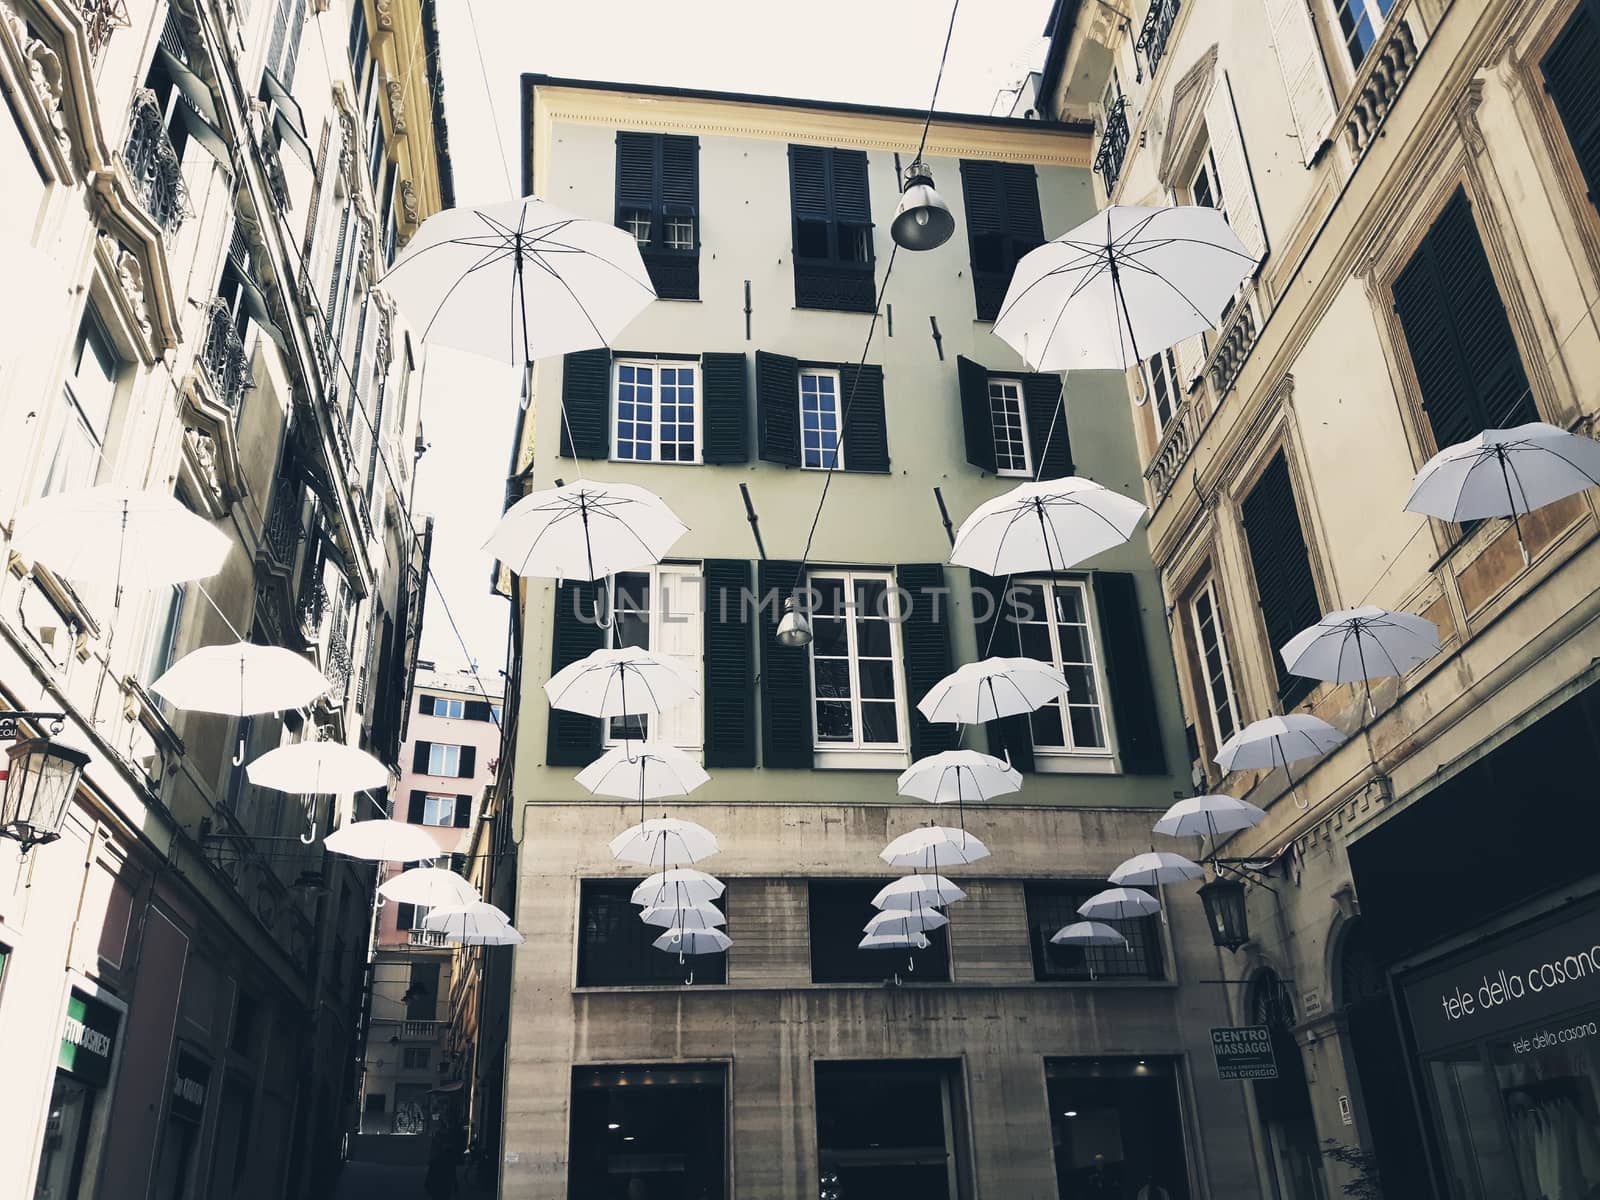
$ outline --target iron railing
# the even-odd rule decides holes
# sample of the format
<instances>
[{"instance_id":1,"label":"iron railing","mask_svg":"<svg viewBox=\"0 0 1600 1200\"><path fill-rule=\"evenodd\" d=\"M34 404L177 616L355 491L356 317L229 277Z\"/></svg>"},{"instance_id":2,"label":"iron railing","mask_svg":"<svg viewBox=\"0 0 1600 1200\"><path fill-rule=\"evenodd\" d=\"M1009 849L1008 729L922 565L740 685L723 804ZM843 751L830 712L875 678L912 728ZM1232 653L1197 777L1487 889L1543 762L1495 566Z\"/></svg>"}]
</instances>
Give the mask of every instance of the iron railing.
<instances>
[{"instance_id":1,"label":"iron railing","mask_svg":"<svg viewBox=\"0 0 1600 1200\"><path fill-rule=\"evenodd\" d=\"M1165 53L1168 41L1181 6L1180 0L1152 0L1135 43L1135 52L1143 52L1150 72L1154 74Z\"/></svg>"},{"instance_id":2,"label":"iron railing","mask_svg":"<svg viewBox=\"0 0 1600 1200\"><path fill-rule=\"evenodd\" d=\"M78 9L85 26L85 33L91 57L98 57L114 31L131 25L123 0L79 0Z\"/></svg>"},{"instance_id":3,"label":"iron railing","mask_svg":"<svg viewBox=\"0 0 1600 1200\"><path fill-rule=\"evenodd\" d=\"M1114 189L1127 154L1130 133L1126 110L1127 104L1126 97L1118 96L1107 109L1100 144L1093 163L1094 170L1102 176L1108 197Z\"/></svg>"},{"instance_id":4,"label":"iron railing","mask_svg":"<svg viewBox=\"0 0 1600 1200\"><path fill-rule=\"evenodd\" d=\"M277 481L263 536L268 549L275 560L284 567L292 567L298 543L303 535L301 520L303 494L297 480L280 476Z\"/></svg>"},{"instance_id":5,"label":"iron railing","mask_svg":"<svg viewBox=\"0 0 1600 1200\"><path fill-rule=\"evenodd\" d=\"M141 88L133 94L130 130L122 157L140 202L165 236L170 237L176 233L189 211L187 193L180 160L166 127L161 102L153 89Z\"/></svg>"},{"instance_id":6,"label":"iron railing","mask_svg":"<svg viewBox=\"0 0 1600 1200\"><path fill-rule=\"evenodd\" d=\"M320 629L328 604L328 593L320 580L321 562L307 564L308 574L303 578L298 601L298 608L303 627L308 630ZM312 566L316 569L311 573Z\"/></svg>"},{"instance_id":7,"label":"iron railing","mask_svg":"<svg viewBox=\"0 0 1600 1200\"><path fill-rule=\"evenodd\" d=\"M206 374L218 395L230 412L238 413L245 393L251 385L250 364L237 323L226 302L220 299L212 300L208 310L206 331L202 351L202 360Z\"/></svg>"},{"instance_id":8,"label":"iron railing","mask_svg":"<svg viewBox=\"0 0 1600 1200\"><path fill-rule=\"evenodd\" d=\"M348 639L349 611L347 607L344 613L336 614L330 635L324 670L330 684L330 693L341 701L344 697L351 669L351 658Z\"/></svg>"}]
</instances>

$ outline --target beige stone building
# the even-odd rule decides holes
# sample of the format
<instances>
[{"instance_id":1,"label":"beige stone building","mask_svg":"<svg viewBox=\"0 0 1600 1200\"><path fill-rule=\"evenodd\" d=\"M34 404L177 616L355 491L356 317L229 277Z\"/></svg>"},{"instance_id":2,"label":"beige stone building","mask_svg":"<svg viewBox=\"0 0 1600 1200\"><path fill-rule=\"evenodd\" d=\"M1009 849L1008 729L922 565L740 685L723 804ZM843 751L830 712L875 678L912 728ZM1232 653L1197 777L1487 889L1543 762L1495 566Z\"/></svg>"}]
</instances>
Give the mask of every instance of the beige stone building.
<instances>
[{"instance_id":1,"label":"beige stone building","mask_svg":"<svg viewBox=\"0 0 1600 1200\"><path fill-rule=\"evenodd\" d=\"M1129 384L1151 517L1148 537L1172 634L1197 776L1268 808L1268 822L1233 839L1223 853L1272 865L1247 900L1252 940L1226 964L1235 1021L1271 1025L1285 1071L1276 1085L1244 1085L1260 1174L1284 1200L1332 1197L1353 1173L1318 1153L1329 1138L1376 1156L1386 1196L1472 1198L1580 1195L1600 1182L1592 1141L1600 1123L1593 1035L1593 859L1600 559L1593 489L1524 518L1527 560L1508 521L1456 525L1403 511L1413 475L1438 449L1487 429L1537 420L1592 436L1600 365L1600 142L1596 142L1600 12L1593 4L1400 0L1158 0L1143 9L1061 0L1051 18L1046 115L1095 121L1096 202L1218 205L1259 262L1220 329L1153 360ZM1371 718L1362 691L1287 675L1277 649L1322 612L1368 604L1421 614L1438 624L1443 652L1400 678L1374 682ZM1342 748L1296 770L1218 777L1218 744L1248 721L1288 710L1313 711L1350 735Z\"/></svg>"}]
</instances>

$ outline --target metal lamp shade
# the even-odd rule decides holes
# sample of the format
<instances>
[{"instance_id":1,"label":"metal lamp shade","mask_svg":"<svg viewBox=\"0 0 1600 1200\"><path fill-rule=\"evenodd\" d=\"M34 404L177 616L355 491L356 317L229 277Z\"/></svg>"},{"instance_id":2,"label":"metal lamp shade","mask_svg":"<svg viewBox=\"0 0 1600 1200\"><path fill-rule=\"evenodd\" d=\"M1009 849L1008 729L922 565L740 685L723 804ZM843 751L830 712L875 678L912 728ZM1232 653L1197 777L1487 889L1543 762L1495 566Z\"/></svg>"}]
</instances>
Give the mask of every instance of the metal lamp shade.
<instances>
[{"instance_id":1,"label":"metal lamp shade","mask_svg":"<svg viewBox=\"0 0 1600 1200\"><path fill-rule=\"evenodd\" d=\"M89 762L89 755L42 738L17 741L8 750L8 770L0 803L0 835L22 842L24 852L33 845L46 843L58 839L65 814L83 770Z\"/></svg>"},{"instance_id":2,"label":"metal lamp shade","mask_svg":"<svg viewBox=\"0 0 1600 1200\"><path fill-rule=\"evenodd\" d=\"M890 230L892 238L900 247L913 251L931 250L944 244L953 235L955 220L946 203L932 185L931 175L920 173L907 181Z\"/></svg>"},{"instance_id":3,"label":"metal lamp shade","mask_svg":"<svg viewBox=\"0 0 1600 1200\"><path fill-rule=\"evenodd\" d=\"M1235 952L1250 939L1245 886L1237 880L1219 878L1202 886L1199 891L1214 945Z\"/></svg>"},{"instance_id":4,"label":"metal lamp shade","mask_svg":"<svg viewBox=\"0 0 1600 1200\"><path fill-rule=\"evenodd\" d=\"M801 648L810 644L813 636L812 626L809 617L799 610L794 596L785 599L784 612L776 632L776 638L780 645L789 648Z\"/></svg>"}]
</instances>

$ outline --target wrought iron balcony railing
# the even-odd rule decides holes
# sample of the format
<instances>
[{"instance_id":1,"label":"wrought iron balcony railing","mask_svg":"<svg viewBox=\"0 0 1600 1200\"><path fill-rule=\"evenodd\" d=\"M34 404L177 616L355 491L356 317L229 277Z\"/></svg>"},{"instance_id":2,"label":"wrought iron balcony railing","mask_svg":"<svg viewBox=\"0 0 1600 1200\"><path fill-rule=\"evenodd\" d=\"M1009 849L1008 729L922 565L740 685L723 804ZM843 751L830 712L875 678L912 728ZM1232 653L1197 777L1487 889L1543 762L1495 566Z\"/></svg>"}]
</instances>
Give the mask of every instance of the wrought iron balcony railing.
<instances>
[{"instance_id":1,"label":"wrought iron balcony railing","mask_svg":"<svg viewBox=\"0 0 1600 1200\"><path fill-rule=\"evenodd\" d=\"M324 670L330 684L330 694L342 701L344 697L351 669L351 657L348 641L349 610L342 614L336 614L330 635Z\"/></svg>"},{"instance_id":2,"label":"wrought iron balcony railing","mask_svg":"<svg viewBox=\"0 0 1600 1200\"><path fill-rule=\"evenodd\" d=\"M1102 176L1108 197L1114 189L1126 157L1130 134L1127 116L1127 102L1125 97L1119 96L1107 109L1100 144L1094 160L1094 170Z\"/></svg>"},{"instance_id":3,"label":"wrought iron balcony railing","mask_svg":"<svg viewBox=\"0 0 1600 1200\"><path fill-rule=\"evenodd\" d=\"M129 27L131 23L126 11L124 0L79 0L78 9L84 22L89 51L92 56L97 58L109 40L115 29Z\"/></svg>"},{"instance_id":4,"label":"wrought iron balcony railing","mask_svg":"<svg viewBox=\"0 0 1600 1200\"><path fill-rule=\"evenodd\" d=\"M301 516L303 493L297 481L280 476L275 483L273 499L264 531L264 540L269 551L278 564L286 568L292 568L298 543L303 535Z\"/></svg>"},{"instance_id":5,"label":"wrought iron balcony railing","mask_svg":"<svg viewBox=\"0 0 1600 1200\"><path fill-rule=\"evenodd\" d=\"M180 160L165 124L161 103L155 91L142 87L133 94L130 130L122 157L141 204L166 237L176 234L189 211L187 193Z\"/></svg>"},{"instance_id":6,"label":"wrought iron balcony railing","mask_svg":"<svg viewBox=\"0 0 1600 1200\"><path fill-rule=\"evenodd\" d=\"M304 629L311 631L319 630L327 610L329 597L325 588L319 579L308 577L303 581L298 602L299 613ZM321 570L321 565L319 561L314 565L318 575Z\"/></svg>"},{"instance_id":7,"label":"wrought iron balcony railing","mask_svg":"<svg viewBox=\"0 0 1600 1200\"><path fill-rule=\"evenodd\" d=\"M232 413L238 412L245 393L251 385L250 364L234 315L224 301L216 299L209 306L205 336L202 348L202 360L206 374L221 400Z\"/></svg>"},{"instance_id":8,"label":"wrought iron balcony railing","mask_svg":"<svg viewBox=\"0 0 1600 1200\"><path fill-rule=\"evenodd\" d=\"M1154 74L1165 53L1168 41L1181 6L1181 0L1152 0L1135 43L1135 53L1143 52L1149 71Z\"/></svg>"}]
</instances>

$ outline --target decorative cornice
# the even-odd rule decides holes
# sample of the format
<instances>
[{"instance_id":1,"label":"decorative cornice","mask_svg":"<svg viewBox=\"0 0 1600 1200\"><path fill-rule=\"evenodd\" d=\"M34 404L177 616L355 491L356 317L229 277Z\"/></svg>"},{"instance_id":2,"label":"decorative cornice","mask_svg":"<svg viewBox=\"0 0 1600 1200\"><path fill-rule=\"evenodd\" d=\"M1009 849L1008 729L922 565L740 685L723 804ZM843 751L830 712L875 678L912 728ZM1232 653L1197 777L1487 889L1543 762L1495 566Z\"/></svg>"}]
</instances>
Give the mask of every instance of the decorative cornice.
<instances>
[{"instance_id":1,"label":"decorative cornice","mask_svg":"<svg viewBox=\"0 0 1600 1200\"><path fill-rule=\"evenodd\" d=\"M376 27L381 32L392 32L395 27L395 21L393 9L393 0L375 0ZM359 3L363 0L355 0Z\"/></svg>"},{"instance_id":2,"label":"decorative cornice","mask_svg":"<svg viewBox=\"0 0 1600 1200\"><path fill-rule=\"evenodd\" d=\"M421 221L420 204L414 183L409 179L401 179L399 187L404 219L408 224L415 225Z\"/></svg>"},{"instance_id":3,"label":"decorative cornice","mask_svg":"<svg viewBox=\"0 0 1600 1200\"><path fill-rule=\"evenodd\" d=\"M1467 83L1452 108L1451 115L1464 145L1472 156L1482 155L1485 147L1485 137L1479 119L1479 110L1483 101L1484 81L1480 78L1474 78Z\"/></svg>"},{"instance_id":4,"label":"decorative cornice","mask_svg":"<svg viewBox=\"0 0 1600 1200\"><path fill-rule=\"evenodd\" d=\"M386 79L385 86L390 108L392 135L397 138L406 136L407 132L405 99L403 82L397 78L391 77Z\"/></svg>"}]
</instances>

